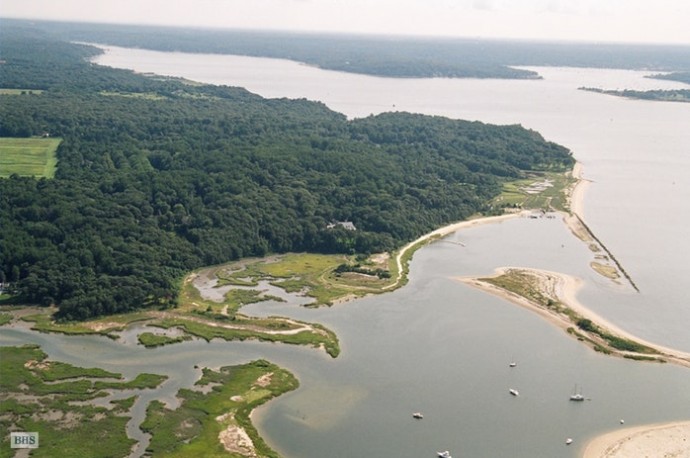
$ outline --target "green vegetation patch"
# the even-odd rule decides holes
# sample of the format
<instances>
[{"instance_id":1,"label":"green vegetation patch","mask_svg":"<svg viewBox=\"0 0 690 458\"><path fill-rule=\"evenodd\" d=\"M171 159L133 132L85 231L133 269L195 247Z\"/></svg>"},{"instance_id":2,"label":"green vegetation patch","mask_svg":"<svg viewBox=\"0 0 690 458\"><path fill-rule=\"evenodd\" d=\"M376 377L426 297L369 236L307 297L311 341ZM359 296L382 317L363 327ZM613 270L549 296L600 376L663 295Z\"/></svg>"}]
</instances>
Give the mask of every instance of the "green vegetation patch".
<instances>
[{"instance_id":1,"label":"green vegetation patch","mask_svg":"<svg viewBox=\"0 0 690 458\"><path fill-rule=\"evenodd\" d=\"M204 369L202 378L195 384L201 387L212 385L210 393L204 394L199 391L183 389L177 392L182 404L175 410L169 410L162 403L155 401L148 406L146 419L141 426L142 430L152 435L147 451L151 456L180 457L198 456L209 457L245 456L276 457L280 456L268 446L258 434L249 417L253 409L279 395L298 388L298 381L291 373L263 359L248 364L222 368L218 371ZM242 444L235 438L244 432L251 440L251 445Z\"/></svg>"},{"instance_id":2,"label":"green vegetation patch","mask_svg":"<svg viewBox=\"0 0 690 458\"><path fill-rule=\"evenodd\" d=\"M27 345L19 347L0 347L0 456L10 456L9 431L34 431L40 434L40 448L32 451L31 457L127 457L135 441L127 437L126 425L130 418L129 410L133 404L134 397L112 402L109 408L92 405L88 401L105 396L104 389L120 390L125 389L150 388L159 385L166 377L153 374L141 374L132 381L112 380L121 379L122 375L97 368L81 368L65 363L47 360L47 356L37 345Z\"/></svg>"},{"instance_id":3,"label":"green vegetation patch","mask_svg":"<svg viewBox=\"0 0 690 458\"><path fill-rule=\"evenodd\" d=\"M11 314L5 313L1 313L0 311L0 326L10 323L12 321L13 317Z\"/></svg>"},{"instance_id":4,"label":"green vegetation patch","mask_svg":"<svg viewBox=\"0 0 690 458\"><path fill-rule=\"evenodd\" d=\"M340 299L350 296L360 297L369 294L379 293L391 287L395 282L389 264L382 266L376 265L365 257L338 255L328 255L309 253L293 253L266 260L259 260L245 264L243 269L233 272L229 277L249 279L254 282L269 279L272 285L279 287L289 293L301 293L315 299L311 306L330 305Z\"/></svg>"},{"instance_id":5,"label":"green vegetation patch","mask_svg":"<svg viewBox=\"0 0 690 458\"><path fill-rule=\"evenodd\" d=\"M192 338L186 335L174 337L164 335L160 335L149 332L145 332L138 335L138 342L148 348L152 348L165 345L177 343L189 340Z\"/></svg>"},{"instance_id":6,"label":"green vegetation patch","mask_svg":"<svg viewBox=\"0 0 690 458\"><path fill-rule=\"evenodd\" d=\"M567 196L568 191L577 181L567 173L560 170L556 172L530 173L526 178L505 182L500 195L493 200L492 204L495 209L540 209L546 211L569 211Z\"/></svg>"},{"instance_id":7,"label":"green vegetation patch","mask_svg":"<svg viewBox=\"0 0 690 458\"><path fill-rule=\"evenodd\" d=\"M225 300L224 305L227 305L229 310L235 312L245 305L261 302L273 299L274 296L267 297L262 295L262 292L258 290L236 289L231 289L225 296Z\"/></svg>"},{"instance_id":8,"label":"green vegetation patch","mask_svg":"<svg viewBox=\"0 0 690 458\"><path fill-rule=\"evenodd\" d=\"M16 138L0 137L0 178L6 178L14 174L21 176L29 176L53 178L56 170L57 160L55 153L59 145L62 140L58 138Z\"/></svg>"},{"instance_id":9,"label":"green vegetation patch","mask_svg":"<svg viewBox=\"0 0 690 458\"><path fill-rule=\"evenodd\" d=\"M140 373L133 380L125 382L117 382L95 381L94 386L98 389L102 390L109 389L154 389L167 379L167 376L157 374L145 373Z\"/></svg>"},{"instance_id":10,"label":"green vegetation patch","mask_svg":"<svg viewBox=\"0 0 690 458\"><path fill-rule=\"evenodd\" d=\"M590 333L596 334L608 342L609 346L617 350L628 352L647 354L659 354L656 350L644 345L629 339L619 337L611 334L605 331L588 319L579 319L576 324L581 329Z\"/></svg>"},{"instance_id":11,"label":"green vegetation patch","mask_svg":"<svg viewBox=\"0 0 690 458\"><path fill-rule=\"evenodd\" d=\"M222 320L223 316L211 316L217 320L207 319L201 320L183 316L166 318L155 325L166 329L175 327L183 330L187 333L209 341L215 338L227 340L238 340L257 339L262 341L277 342L300 345L309 345L317 348L322 347L333 357L337 357L340 351L337 336L331 331L322 326L294 321L287 321L283 318L251 319L244 317ZM289 330L276 330L275 327L291 326Z\"/></svg>"},{"instance_id":12,"label":"green vegetation patch","mask_svg":"<svg viewBox=\"0 0 690 458\"><path fill-rule=\"evenodd\" d=\"M45 366L46 370L41 371L41 378L45 381L55 381L81 377L82 378L113 378L117 379L121 378L121 374L115 373L98 368L84 368L73 366L73 365L57 361L42 362L43 363Z\"/></svg>"},{"instance_id":13,"label":"green vegetation patch","mask_svg":"<svg viewBox=\"0 0 690 458\"><path fill-rule=\"evenodd\" d=\"M135 322L148 320L152 318L144 312L138 312L114 315L104 318L80 322L57 322L52 319L51 313L54 309L47 308L44 312L20 318L25 321L34 323L32 329L42 332L53 332L71 335L85 335L96 334L103 335L114 338L113 332L123 330L127 325Z\"/></svg>"}]
</instances>

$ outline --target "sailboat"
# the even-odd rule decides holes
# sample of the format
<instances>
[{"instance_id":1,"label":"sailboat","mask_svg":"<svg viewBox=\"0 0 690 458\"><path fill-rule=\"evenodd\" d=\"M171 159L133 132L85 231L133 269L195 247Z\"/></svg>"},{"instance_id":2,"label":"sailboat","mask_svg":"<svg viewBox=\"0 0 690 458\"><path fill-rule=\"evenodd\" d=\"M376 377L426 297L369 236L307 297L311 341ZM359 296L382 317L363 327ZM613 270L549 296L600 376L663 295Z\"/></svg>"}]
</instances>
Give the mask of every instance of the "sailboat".
<instances>
[{"instance_id":1,"label":"sailboat","mask_svg":"<svg viewBox=\"0 0 690 458\"><path fill-rule=\"evenodd\" d=\"M570 401L574 401L578 402L580 401L584 401L585 399L581 392L576 385L573 394L569 397Z\"/></svg>"}]
</instances>

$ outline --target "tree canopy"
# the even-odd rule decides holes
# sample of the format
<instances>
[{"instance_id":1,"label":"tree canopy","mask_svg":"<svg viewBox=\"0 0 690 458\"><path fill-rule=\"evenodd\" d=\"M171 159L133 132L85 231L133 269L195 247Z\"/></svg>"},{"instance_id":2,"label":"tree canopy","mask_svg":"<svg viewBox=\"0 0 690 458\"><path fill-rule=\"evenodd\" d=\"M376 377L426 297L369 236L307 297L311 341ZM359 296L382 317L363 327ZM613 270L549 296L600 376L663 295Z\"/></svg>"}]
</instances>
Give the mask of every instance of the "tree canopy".
<instances>
[{"instance_id":1,"label":"tree canopy","mask_svg":"<svg viewBox=\"0 0 690 458\"><path fill-rule=\"evenodd\" d=\"M2 27L0 88L39 89L40 93L0 95L0 137L27 137L46 133L64 139L57 150L58 166L54 179L13 176L0 180L0 272L28 302L59 305L58 318L71 320L132 310L145 306L174 306L180 278L191 269L265 253L296 251L367 253L392 249L436 227L485 210L488 201L500 192L502 182L535 170L564 170L574 162L569 151L520 126L499 126L405 113L388 113L352 121L318 103L302 100L264 99L240 88L189 84L173 79L154 78L88 63L85 59L98 51L94 48L56 40L33 29ZM357 231L327 227L331 221L353 221Z\"/></svg>"}]
</instances>

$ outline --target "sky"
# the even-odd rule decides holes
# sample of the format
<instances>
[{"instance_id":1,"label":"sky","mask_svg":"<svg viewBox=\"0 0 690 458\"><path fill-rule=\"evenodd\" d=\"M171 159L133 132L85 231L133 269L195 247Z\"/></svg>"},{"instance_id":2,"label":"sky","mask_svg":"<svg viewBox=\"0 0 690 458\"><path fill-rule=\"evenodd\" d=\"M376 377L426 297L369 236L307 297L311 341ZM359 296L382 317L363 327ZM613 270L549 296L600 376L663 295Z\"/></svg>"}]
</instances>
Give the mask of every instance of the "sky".
<instances>
[{"instance_id":1,"label":"sky","mask_svg":"<svg viewBox=\"0 0 690 458\"><path fill-rule=\"evenodd\" d=\"M206 27L373 34L532 39L601 42L661 43L690 44L690 0L685 0L0 0L0 17L71 21Z\"/></svg>"}]
</instances>

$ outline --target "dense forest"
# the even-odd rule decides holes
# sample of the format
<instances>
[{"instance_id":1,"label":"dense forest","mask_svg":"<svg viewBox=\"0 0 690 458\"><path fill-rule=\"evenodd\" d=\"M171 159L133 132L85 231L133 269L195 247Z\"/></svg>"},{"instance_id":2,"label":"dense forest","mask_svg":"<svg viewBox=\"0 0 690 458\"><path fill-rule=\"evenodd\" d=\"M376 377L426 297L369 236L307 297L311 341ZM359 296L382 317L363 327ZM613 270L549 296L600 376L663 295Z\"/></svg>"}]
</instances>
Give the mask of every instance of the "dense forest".
<instances>
[{"instance_id":1,"label":"dense forest","mask_svg":"<svg viewBox=\"0 0 690 458\"><path fill-rule=\"evenodd\" d=\"M673 72L665 74L657 74L652 76L653 78L670 80L682 82L690 85L690 70L685 72Z\"/></svg>"},{"instance_id":2,"label":"dense forest","mask_svg":"<svg viewBox=\"0 0 690 458\"><path fill-rule=\"evenodd\" d=\"M397 77L539 78L538 74L532 70L515 67L536 66L559 66L636 69L690 72L690 46L526 41L419 37L296 33L240 30L139 26L6 20L2 23L45 31L62 40L105 44L165 51L230 54L290 59L327 69L357 73Z\"/></svg>"},{"instance_id":3,"label":"dense forest","mask_svg":"<svg viewBox=\"0 0 690 458\"><path fill-rule=\"evenodd\" d=\"M406 113L389 113L352 121L320 104L304 100L264 99L240 88L186 84L179 80L147 77L86 62L98 49L59 40L50 32L4 23L0 30L0 87L41 91L0 95L0 137L27 137L45 134L63 139L57 151L58 168L54 179L13 176L0 180L0 281L9 282L24 302L59 305L58 318L69 320L132 310L143 306L174 306L179 281L186 272L197 267L272 252L300 251L365 253L391 249L436 227L486 210L487 202L500 191L502 182L535 170L563 170L574 163L569 151L520 126L495 126ZM327 226L332 221L351 221L357 230Z\"/></svg>"}]
</instances>

